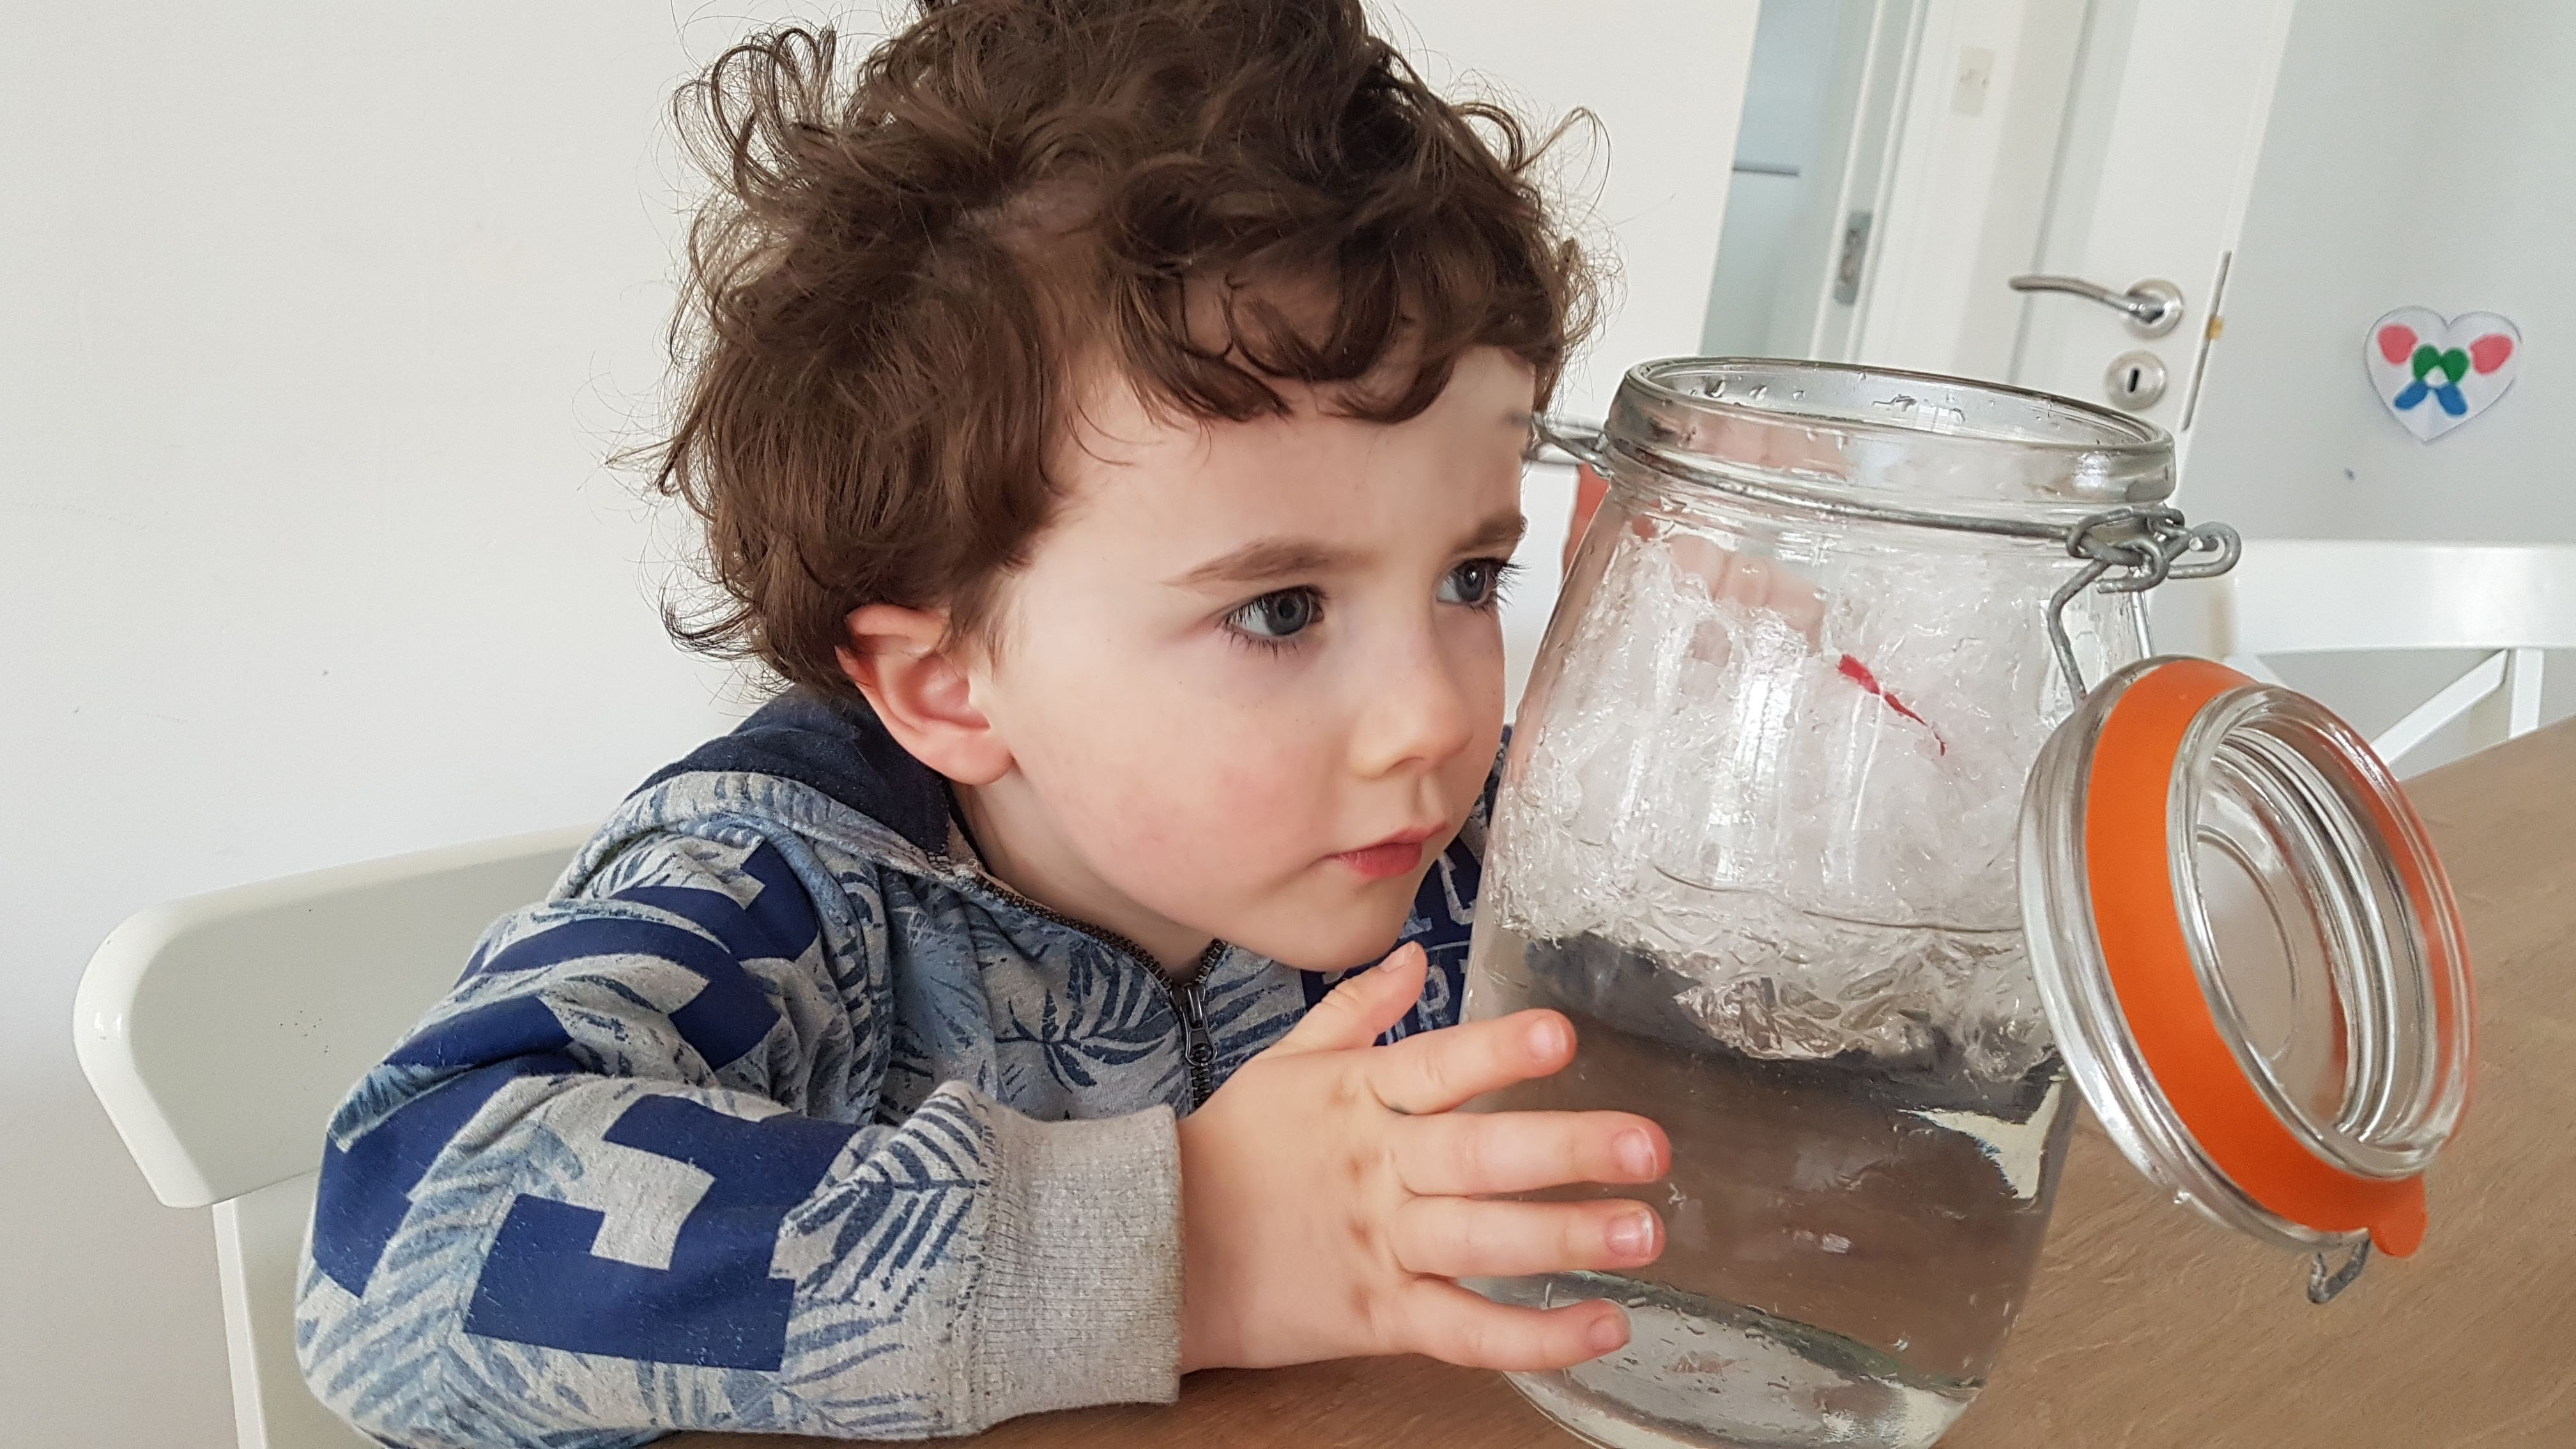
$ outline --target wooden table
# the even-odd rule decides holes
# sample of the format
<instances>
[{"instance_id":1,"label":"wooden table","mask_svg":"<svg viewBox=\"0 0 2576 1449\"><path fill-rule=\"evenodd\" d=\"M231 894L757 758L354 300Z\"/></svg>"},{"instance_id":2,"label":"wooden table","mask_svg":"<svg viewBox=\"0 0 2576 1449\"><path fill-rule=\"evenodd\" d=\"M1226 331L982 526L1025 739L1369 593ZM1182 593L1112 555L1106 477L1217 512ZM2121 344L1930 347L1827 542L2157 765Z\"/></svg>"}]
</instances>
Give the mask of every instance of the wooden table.
<instances>
[{"instance_id":1,"label":"wooden table","mask_svg":"<svg viewBox=\"0 0 2576 1449\"><path fill-rule=\"evenodd\" d=\"M2431 1177L2433 1233L2414 1260L2378 1259L2349 1293L2322 1309L2304 1299L2305 1262L2208 1224L2156 1195L2088 1120L2075 1140L2039 1280L1993 1381L1942 1449L2275 1449L2576 1449L2576 970L2576 720L2421 777L2409 791L2435 834L2461 900L2479 984L2479 1079L2469 1118ZM1494 1375L1407 1358L1193 1376L1176 1406L1097 1409L1023 1419L966 1442L978 1449L1155 1449L1159 1446L1440 1449L1565 1449L1574 1444ZM667 1441L677 1449L775 1449L807 1441L697 1434Z\"/></svg>"}]
</instances>

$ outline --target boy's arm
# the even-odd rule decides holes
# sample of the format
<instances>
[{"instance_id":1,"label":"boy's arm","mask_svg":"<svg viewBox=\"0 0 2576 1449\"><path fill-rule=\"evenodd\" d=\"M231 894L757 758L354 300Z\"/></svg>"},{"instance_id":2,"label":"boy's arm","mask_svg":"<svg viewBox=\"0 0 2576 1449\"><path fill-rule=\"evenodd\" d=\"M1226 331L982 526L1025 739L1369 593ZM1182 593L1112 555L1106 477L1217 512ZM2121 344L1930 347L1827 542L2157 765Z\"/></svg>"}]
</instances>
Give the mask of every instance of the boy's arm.
<instances>
[{"instance_id":1,"label":"boy's arm","mask_svg":"<svg viewBox=\"0 0 2576 1449\"><path fill-rule=\"evenodd\" d=\"M629 1445L684 1427L895 1438L964 1433L1020 1413L1084 1403L1171 1397L1176 1388L1180 1286L1177 1154L1170 1112L1042 1124L951 1082L898 1122L830 1121L803 1109L845 1102L864 1115L885 1070L892 1032L883 912L864 890L808 893L776 844L662 836L632 848L579 895L531 909L497 926L448 1000L359 1085L332 1121L297 1319L299 1354L317 1395L366 1431L397 1445Z\"/></svg>"}]
</instances>

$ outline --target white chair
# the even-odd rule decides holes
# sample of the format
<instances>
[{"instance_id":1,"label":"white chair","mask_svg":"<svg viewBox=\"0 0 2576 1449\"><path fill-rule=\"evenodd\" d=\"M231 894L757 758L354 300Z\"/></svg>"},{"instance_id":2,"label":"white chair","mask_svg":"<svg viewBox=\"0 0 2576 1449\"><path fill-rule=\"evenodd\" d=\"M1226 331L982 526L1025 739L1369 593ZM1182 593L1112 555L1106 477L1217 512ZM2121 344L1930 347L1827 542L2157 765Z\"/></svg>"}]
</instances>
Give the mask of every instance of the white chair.
<instances>
[{"instance_id":1,"label":"white chair","mask_svg":"<svg viewBox=\"0 0 2576 1449\"><path fill-rule=\"evenodd\" d=\"M2576 648L2576 546L2252 539L2236 569L2214 580L2170 583L2157 591L2156 620L2159 645L2218 657L2261 678L2273 679L2263 657L2337 652L2482 651L2484 659L2375 738L2373 747L2392 764L2481 701L2502 690L2507 700L2503 727L2471 742L2479 749L2538 727L2544 650Z\"/></svg>"},{"instance_id":2,"label":"white chair","mask_svg":"<svg viewBox=\"0 0 2576 1449\"><path fill-rule=\"evenodd\" d=\"M589 832L567 829L324 870L151 907L116 928L92 957L77 991L74 1026L80 1063L157 1198L173 1208L212 1207L240 1449L350 1449L371 1444L310 1396L294 1360L292 1311L297 1265L311 1213L326 1120L339 1099L460 975L476 938L498 915L541 898Z\"/></svg>"}]
</instances>

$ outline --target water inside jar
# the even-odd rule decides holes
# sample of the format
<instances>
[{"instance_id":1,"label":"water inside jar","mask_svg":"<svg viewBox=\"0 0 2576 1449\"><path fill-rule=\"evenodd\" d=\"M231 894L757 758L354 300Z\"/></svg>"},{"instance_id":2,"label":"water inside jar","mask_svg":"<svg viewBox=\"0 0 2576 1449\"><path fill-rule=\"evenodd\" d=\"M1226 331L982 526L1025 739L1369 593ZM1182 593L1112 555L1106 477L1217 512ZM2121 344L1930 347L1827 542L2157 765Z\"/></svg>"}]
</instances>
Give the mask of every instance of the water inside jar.
<instances>
[{"instance_id":1,"label":"water inside jar","mask_svg":"<svg viewBox=\"0 0 2576 1449\"><path fill-rule=\"evenodd\" d=\"M1774 1061L1730 1050L1675 1002L1691 984L1649 955L1596 938L1535 942L1504 929L1479 939L1470 1012L1478 1018L1541 1005L1566 1012L1578 1031L1578 1055L1564 1072L1484 1099L1486 1110L1646 1110L1673 1139L1674 1173L1645 1194L1665 1218L1668 1248L1657 1263L1635 1275L1573 1274L1475 1283L1489 1297L1535 1306L1606 1297L1627 1306L1633 1338L1621 1353L1561 1372L1516 1377L1523 1390L1576 1430L1608 1446L1860 1446L1919 1449L1932 1444L1974 1397L2001 1348L2037 1261L2070 1112L2063 1064L2051 1053L2014 1079L1989 1079L1968 1066L1954 1043L1935 1042L1918 1064L1894 1070L1872 1060ZM1533 1196L1557 1198L1635 1194L1635 1189L1581 1188Z\"/></svg>"}]
</instances>

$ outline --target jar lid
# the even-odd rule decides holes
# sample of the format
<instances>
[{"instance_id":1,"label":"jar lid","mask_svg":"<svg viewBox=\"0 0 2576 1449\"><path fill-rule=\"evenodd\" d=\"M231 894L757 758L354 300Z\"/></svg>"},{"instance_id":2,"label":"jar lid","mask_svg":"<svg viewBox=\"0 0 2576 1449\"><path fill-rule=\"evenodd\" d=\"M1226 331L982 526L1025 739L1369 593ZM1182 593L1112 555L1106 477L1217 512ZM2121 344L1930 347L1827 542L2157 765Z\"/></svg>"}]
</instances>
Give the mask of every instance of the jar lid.
<instances>
[{"instance_id":1,"label":"jar lid","mask_svg":"<svg viewBox=\"0 0 2576 1449\"><path fill-rule=\"evenodd\" d=\"M2424 1174L2466 1105L2473 1056L2471 982L2456 905L2425 831L2387 767L2355 731L2311 699L2204 659L2158 658L2130 666L2093 691L2043 748L2024 799L2020 847L2022 909L2037 983L2070 1070L2112 1138L2135 1165L2209 1217L2288 1248L2355 1247L2346 1275L2310 1286L2321 1301L2358 1269L2362 1244L2409 1256L2426 1234Z\"/></svg>"}]
</instances>

